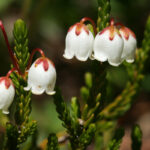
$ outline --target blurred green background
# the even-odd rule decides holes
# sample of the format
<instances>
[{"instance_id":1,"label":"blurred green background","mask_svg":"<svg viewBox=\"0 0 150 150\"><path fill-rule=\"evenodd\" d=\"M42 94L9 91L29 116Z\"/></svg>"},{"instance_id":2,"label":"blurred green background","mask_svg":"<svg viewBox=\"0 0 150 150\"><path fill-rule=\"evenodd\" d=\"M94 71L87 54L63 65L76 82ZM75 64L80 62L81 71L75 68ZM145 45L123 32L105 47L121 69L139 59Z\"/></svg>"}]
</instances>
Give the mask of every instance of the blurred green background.
<instances>
[{"instance_id":1,"label":"blurred green background","mask_svg":"<svg viewBox=\"0 0 150 150\"><path fill-rule=\"evenodd\" d=\"M13 36L12 32L14 23L19 17L25 20L29 29L29 45L30 51L33 49L38 47L43 49L47 56L55 63L57 71L57 85L61 87L63 95L68 102L72 96L79 96L80 92L79 88L84 84L84 73L89 70L90 61L83 63L74 59L70 61L66 60L62 57L65 46L65 38L68 28L85 16L90 17L95 21L97 17L97 0L0 0L0 18L3 22L9 38L12 48L13 46ZM147 143L150 142L150 58L146 64L145 78L142 84L142 89L138 96L138 100L133 107L127 114L125 117L121 118L121 122L126 129L127 133L121 149L124 150L127 144L124 142L130 142L128 137L128 132L130 132L130 126L136 122L140 123L142 128L144 141L143 150L149 150L150 148ZM136 34L138 42L138 47L140 47L142 42L144 29L147 17L150 13L150 0L111 0L111 4L112 8L111 15L117 21L121 22L133 30ZM38 139L39 143L51 132L59 132L64 130L61 125L61 123L58 119L51 97L45 95L40 96L33 96L33 108L32 117L38 121L39 135ZM108 69L109 73L107 77L110 82L109 86L113 87L111 93L110 100L112 100L124 87L128 78L124 68L121 64L120 68L110 67ZM10 67L10 60L5 42L1 31L0 34L0 77L6 74Z\"/></svg>"}]
</instances>

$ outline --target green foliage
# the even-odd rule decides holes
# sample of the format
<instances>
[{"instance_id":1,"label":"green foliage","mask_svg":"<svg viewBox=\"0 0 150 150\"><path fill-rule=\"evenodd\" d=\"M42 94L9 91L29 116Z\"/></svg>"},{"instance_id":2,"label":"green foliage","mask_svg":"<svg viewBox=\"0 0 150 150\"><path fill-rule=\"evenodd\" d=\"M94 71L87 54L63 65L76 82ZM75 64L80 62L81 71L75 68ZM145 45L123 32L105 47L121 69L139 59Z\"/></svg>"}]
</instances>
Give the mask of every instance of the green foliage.
<instances>
[{"instance_id":1,"label":"green foliage","mask_svg":"<svg viewBox=\"0 0 150 150\"><path fill-rule=\"evenodd\" d=\"M56 109L58 113L58 117L63 121L62 125L66 128L68 133L69 133L70 137L71 143L73 146L74 148L77 145L78 141L78 139L76 137L80 136L77 134L80 134L80 127L79 123L77 119L71 116L70 112L65 102L64 101L59 89L56 89L56 94L54 96L54 102L56 106ZM72 108L78 110L78 108L75 108L78 105L75 105L75 107L74 106L72 103ZM75 116L76 118L76 115Z\"/></svg>"},{"instance_id":2,"label":"green foliage","mask_svg":"<svg viewBox=\"0 0 150 150\"><path fill-rule=\"evenodd\" d=\"M85 82L87 87L90 88L92 87L92 77L91 72L90 74L89 72L85 74Z\"/></svg>"},{"instance_id":3,"label":"green foliage","mask_svg":"<svg viewBox=\"0 0 150 150\"><path fill-rule=\"evenodd\" d=\"M18 145L17 139L19 134L18 131L17 126L15 126L11 124L7 124L6 129L7 138L7 142L5 146L5 149L11 150L12 149L17 150L18 149L17 145Z\"/></svg>"},{"instance_id":4,"label":"green foliage","mask_svg":"<svg viewBox=\"0 0 150 150\"><path fill-rule=\"evenodd\" d=\"M19 67L22 73L24 73L30 56L28 46L28 40L27 35L28 37L28 31L26 25L23 20L20 19L16 21L14 25L13 36L14 34L14 42L15 44L14 51L16 55L17 60L19 65Z\"/></svg>"},{"instance_id":5,"label":"green foliage","mask_svg":"<svg viewBox=\"0 0 150 150\"><path fill-rule=\"evenodd\" d=\"M64 101L59 89L56 89L56 94L54 96L54 102L56 106L56 109L58 113L58 117L63 121L62 125L67 129L68 129L69 134L72 135L74 134L75 130L73 126L74 126L73 124L73 120L71 116L70 112L65 102Z\"/></svg>"},{"instance_id":6,"label":"green foliage","mask_svg":"<svg viewBox=\"0 0 150 150\"><path fill-rule=\"evenodd\" d=\"M26 82L22 77L15 73L11 75L14 85L15 83L16 91L16 110L15 117L16 123L20 125L24 122L28 122L29 118L29 115L31 111L31 92L28 92L24 91L24 87L25 87L27 83Z\"/></svg>"},{"instance_id":7,"label":"green foliage","mask_svg":"<svg viewBox=\"0 0 150 150\"><path fill-rule=\"evenodd\" d=\"M142 56L143 61L147 61L144 63L146 64L141 67L147 67L147 66L150 62L148 58L150 55L150 39L149 41L150 37L150 15L147 20L147 21L144 33L144 40L143 38L142 45L143 53L141 53L141 58Z\"/></svg>"},{"instance_id":8,"label":"green foliage","mask_svg":"<svg viewBox=\"0 0 150 150\"><path fill-rule=\"evenodd\" d=\"M90 144L93 139L93 137L95 134L96 128L95 124L91 124L87 127L89 128L84 132L82 134L79 139L79 143L80 141L79 145L80 149L79 147L80 150L85 150L88 145Z\"/></svg>"},{"instance_id":9,"label":"green foliage","mask_svg":"<svg viewBox=\"0 0 150 150\"><path fill-rule=\"evenodd\" d=\"M15 105L16 110L15 115L15 125L11 124L8 124L7 127L7 139L6 146L8 149L12 149L9 146L13 145L13 149L19 149L20 145L21 144L25 142L30 135L33 135L36 130L37 125L36 121L32 121L29 116L30 116L31 110L31 92L28 92L24 91L24 87L25 87L27 83L26 74L25 74L22 76L15 72L16 73L11 74L11 77L13 82L15 86L16 95L15 98ZM26 66L27 68L27 64L29 57L28 44L27 33L27 29L25 24L21 19L17 20L14 26L14 31L13 31L15 39L15 45L14 49L16 56L17 61L22 72L23 74L25 71Z\"/></svg>"},{"instance_id":10,"label":"green foliage","mask_svg":"<svg viewBox=\"0 0 150 150\"><path fill-rule=\"evenodd\" d=\"M98 13L97 28L98 33L100 31L109 25L110 15L111 6L110 5L110 0L98 0Z\"/></svg>"},{"instance_id":11,"label":"green foliage","mask_svg":"<svg viewBox=\"0 0 150 150\"><path fill-rule=\"evenodd\" d=\"M124 135L124 129L120 128L118 129L117 129L115 134L113 138L110 142L108 148L108 150L119 150L121 142L122 142L122 139Z\"/></svg>"},{"instance_id":12,"label":"green foliage","mask_svg":"<svg viewBox=\"0 0 150 150\"><path fill-rule=\"evenodd\" d=\"M75 97L74 96L71 100L71 104L72 114L73 118L77 120L77 119L81 117L80 106L78 99Z\"/></svg>"},{"instance_id":13,"label":"green foliage","mask_svg":"<svg viewBox=\"0 0 150 150\"><path fill-rule=\"evenodd\" d=\"M140 150L141 149L142 141L142 132L139 126L140 125L135 125L134 127L133 125L132 134L131 132L132 144L132 150Z\"/></svg>"},{"instance_id":14,"label":"green foliage","mask_svg":"<svg viewBox=\"0 0 150 150\"><path fill-rule=\"evenodd\" d=\"M59 117L63 122L63 126L66 128L69 135L69 139L71 143L71 146L73 150L82 150L86 149L86 148L91 142L93 138L92 137L94 136L95 132L96 129L95 124L92 123L93 117L89 118L84 124L84 120L83 120L79 117L81 116L80 107L79 103L76 97L73 97L71 101L71 108L72 114L69 110L60 93L60 90L56 89L56 93L54 96L54 102L56 106L56 109L59 115Z\"/></svg>"},{"instance_id":15,"label":"green foliage","mask_svg":"<svg viewBox=\"0 0 150 150\"><path fill-rule=\"evenodd\" d=\"M55 134L50 134L48 138L47 150L59 150L58 145L58 140Z\"/></svg>"}]
</instances>

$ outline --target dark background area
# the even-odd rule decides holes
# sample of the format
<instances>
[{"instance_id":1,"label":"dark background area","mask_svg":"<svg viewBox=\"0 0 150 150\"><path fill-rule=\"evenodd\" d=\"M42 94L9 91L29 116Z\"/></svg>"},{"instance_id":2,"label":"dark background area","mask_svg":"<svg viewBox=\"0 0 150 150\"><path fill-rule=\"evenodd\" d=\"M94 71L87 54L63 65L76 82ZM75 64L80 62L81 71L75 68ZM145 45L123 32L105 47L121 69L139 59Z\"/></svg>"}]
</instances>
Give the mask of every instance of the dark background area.
<instances>
[{"instance_id":1,"label":"dark background area","mask_svg":"<svg viewBox=\"0 0 150 150\"><path fill-rule=\"evenodd\" d=\"M72 96L79 96L80 92L80 88L84 83L84 73L88 71L91 61L81 62L75 59L67 61L62 57L65 46L65 38L68 28L85 16L90 17L96 22L97 16L97 0L0 0L0 19L2 20L6 30L12 47L13 47L13 36L12 32L14 23L17 19L21 18L25 20L29 29L29 45L30 51L33 49L38 47L43 49L46 54L55 64L57 71L57 84L62 89L62 93L68 102ZM150 77L150 61L148 61L146 65L145 74L145 78L142 84L142 87L137 100L132 108L121 120L122 125L126 128L126 134L121 149L124 150L130 149L130 142L129 135L131 126L136 122L140 124L143 131L143 150L150 150ZM111 7L112 5L111 15L117 21L121 22L134 31L137 37L138 43L138 47L140 47L142 42L144 29L147 18L150 13L150 0L111 0ZM38 120L39 136L39 142L43 140L51 132L58 132L63 130L61 123L57 118L57 114L51 98L45 94L41 96L33 96L33 110L32 115L34 119ZM109 76L108 78L114 90L114 96L125 87L127 79L127 75L122 65L116 68L111 66L108 68L109 72ZM10 60L5 42L1 31L0 33L0 76L5 75L9 70L11 61Z\"/></svg>"}]
</instances>

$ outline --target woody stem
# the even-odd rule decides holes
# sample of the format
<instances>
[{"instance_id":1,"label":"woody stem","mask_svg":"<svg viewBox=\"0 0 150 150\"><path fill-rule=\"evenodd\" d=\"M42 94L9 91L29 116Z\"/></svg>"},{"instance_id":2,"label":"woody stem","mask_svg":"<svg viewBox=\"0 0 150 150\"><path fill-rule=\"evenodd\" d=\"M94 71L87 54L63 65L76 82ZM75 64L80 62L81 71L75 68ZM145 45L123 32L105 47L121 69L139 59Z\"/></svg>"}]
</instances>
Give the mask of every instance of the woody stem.
<instances>
[{"instance_id":1,"label":"woody stem","mask_svg":"<svg viewBox=\"0 0 150 150\"><path fill-rule=\"evenodd\" d=\"M20 74L21 74L21 72L18 65L17 61L11 48L9 44L8 38L4 27L2 22L0 19L0 27L3 33L4 38L8 49L9 54L12 60L13 64Z\"/></svg>"},{"instance_id":2,"label":"woody stem","mask_svg":"<svg viewBox=\"0 0 150 150\"><path fill-rule=\"evenodd\" d=\"M29 61L27 68L28 70L30 68L34 54L37 52L39 52L43 58L44 56L45 58L45 55L42 49L38 48L37 48L33 50L32 50Z\"/></svg>"},{"instance_id":3,"label":"woody stem","mask_svg":"<svg viewBox=\"0 0 150 150\"><path fill-rule=\"evenodd\" d=\"M92 25L94 30L95 36L97 33L96 28L96 24L95 23L91 18L85 17L83 18L82 18L80 22L83 23L86 21L92 22L91 23Z\"/></svg>"}]
</instances>

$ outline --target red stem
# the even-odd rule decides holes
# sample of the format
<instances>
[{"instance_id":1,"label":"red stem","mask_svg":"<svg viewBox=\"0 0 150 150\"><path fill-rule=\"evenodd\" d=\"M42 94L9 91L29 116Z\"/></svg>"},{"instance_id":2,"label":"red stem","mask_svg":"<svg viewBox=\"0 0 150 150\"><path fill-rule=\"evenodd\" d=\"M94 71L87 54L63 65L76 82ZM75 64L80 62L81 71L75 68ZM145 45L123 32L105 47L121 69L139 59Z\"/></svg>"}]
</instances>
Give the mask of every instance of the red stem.
<instances>
[{"instance_id":1,"label":"red stem","mask_svg":"<svg viewBox=\"0 0 150 150\"><path fill-rule=\"evenodd\" d=\"M10 74L16 70L18 70L16 68L12 68L7 74L6 76L9 78Z\"/></svg>"},{"instance_id":2,"label":"red stem","mask_svg":"<svg viewBox=\"0 0 150 150\"><path fill-rule=\"evenodd\" d=\"M20 74L21 74L20 70L17 63L16 59L12 50L9 44L8 38L4 27L2 22L0 19L0 27L3 33L4 38L8 49L9 54L12 60L13 64Z\"/></svg>"},{"instance_id":3,"label":"red stem","mask_svg":"<svg viewBox=\"0 0 150 150\"><path fill-rule=\"evenodd\" d=\"M80 23L85 23L83 22L87 21L91 22L92 26L93 26L95 35L97 34L95 22L90 18L86 17L85 17L81 19Z\"/></svg>"},{"instance_id":4,"label":"red stem","mask_svg":"<svg viewBox=\"0 0 150 150\"><path fill-rule=\"evenodd\" d=\"M38 52L43 56L41 57L45 57L45 55L42 49L38 48L37 48L33 50L32 50L29 61L27 68L28 70L30 68L34 54L36 53L34 52Z\"/></svg>"}]
</instances>

